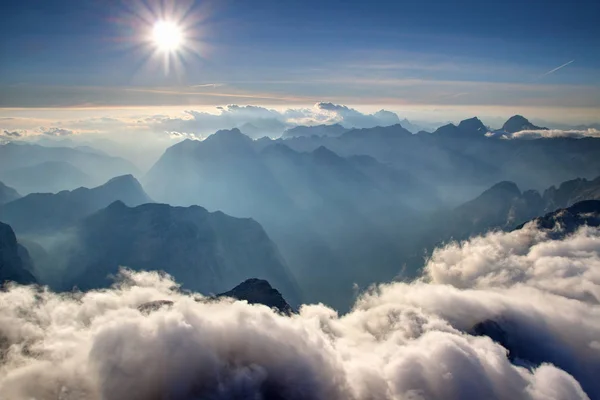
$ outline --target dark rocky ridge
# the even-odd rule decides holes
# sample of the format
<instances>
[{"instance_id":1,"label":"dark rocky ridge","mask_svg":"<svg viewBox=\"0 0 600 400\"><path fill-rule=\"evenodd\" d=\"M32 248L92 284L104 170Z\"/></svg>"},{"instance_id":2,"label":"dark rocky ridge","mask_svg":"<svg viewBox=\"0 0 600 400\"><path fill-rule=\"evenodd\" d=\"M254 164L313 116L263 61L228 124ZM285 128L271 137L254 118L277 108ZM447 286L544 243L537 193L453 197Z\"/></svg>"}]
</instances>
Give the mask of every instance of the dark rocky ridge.
<instances>
[{"instance_id":1,"label":"dark rocky ridge","mask_svg":"<svg viewBox=\"0 0 600 400\"><path fill-rule=\"evenodd\" d=\"M31 265L27 251L17 243L16 237L12 229L9 225L0 222L0 285L7 281L13 281L22 284L27 284L36 283L36 279L29 269Z\"/></svg>"},{"instance_id":2,"label":"dark rocky ridge","mask_svg":"<svg viewBox=\"0 0 600 400\"><path fill-rule=\"evenodd\" d=\"M217 295L217 297L230 297L239 300L244 300L251 304L262 304L275 309L285 314L290 314L293 312L291 307L286 301L278 290L272 287L268 281L254 278L245 281L229 291Z\"/></svg>"},{"instance_id":3,"label":"dark rocky ridge","mask_svg":"<svg viewBox=\"0 0 600 400\"><path fill-rule=\"evenodd\" d=\"M103 185L90 189L81 187L72 191L63 191L55 194L49 193L34 193L4 205L0 207L0 218L11 225L18 234L31 233L49 232L71 226L81 219L109 205L118 199L131 206L135 206L153 201L146 194L138 181L131 174L111 179Z\"/></svg>"},{"instance_id":4,"label":"dark rocky ridge","mask_svg":"<svg viewBox=\"0 0 600 400\"><path fill-rule=\"evenodd\" d=\"M254 278L250 278L228 291L217 295L210 299L218 299L224 297L247 301L250 304L261 304L277 310L282 314L291 315L293 311L292 307L288 304L279 291L271 286L269 282L265 280ZM164 307L170 307L175 303L170 300L156 300L139 305L138 309L143 313L148 314Z\"/></svg>"},{"instance_id":5,"label":"dark rocky ridge","mask_svg":"<svg viewBox=\"0 0 600 400\"><path fill-rule=\"evenodd\" d=\"M73 236L78 238L62 251L67 260L64 270L68 273L59 288L67 291L76 286L83 290L107 287L111 284L110 275L117 275L120 265L135 270L160 270L170 274L183 288L205 294L220 293L241 281L257 276L273 282L294 302L300 303L300 295L295 282L277 248L257 222L251 219L234 218L220 212L211 213L199 206L183 207L174 207L164 204L146 204L136 207L129 207L119 201L85 219L74 229Z\"/></svg>"},{"instance_id":6,"label":"dark rocky ridge","mask_svg":"<svg viewBox=\"0 0 600 400\"><path fill-rule=\"evenodd\" d=\"M567 208L561 209L548 213L541 217L535 218L533 221L542 229L554 231L553 237L562 237L572 233L583 226L600 227L600 200L586 200L575 204ZM526 224L521 224L515 229L520 229Z\"/></svg>"}]
</instances>

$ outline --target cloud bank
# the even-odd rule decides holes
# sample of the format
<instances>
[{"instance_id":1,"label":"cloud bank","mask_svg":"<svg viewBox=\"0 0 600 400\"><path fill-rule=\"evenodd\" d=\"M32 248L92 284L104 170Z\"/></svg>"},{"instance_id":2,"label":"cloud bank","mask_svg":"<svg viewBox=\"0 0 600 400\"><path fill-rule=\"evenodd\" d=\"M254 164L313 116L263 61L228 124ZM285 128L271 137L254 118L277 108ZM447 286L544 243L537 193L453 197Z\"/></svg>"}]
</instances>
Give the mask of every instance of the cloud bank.
<instances>
[{"instance_id":1,"label":"cloud bank","mask_svg":"<svg viewBox=\"0 0 600 400\"><path fill-rule=\"evenodd\" d=\"M264 136L279 137L285 129L299 125L308 125L333 124L338 123L347 128L366 128L378 126L387 126L400 123L398 116L394 113L383 110L373 114L365 114L346 106L329 103L316 103L312 108L306 108L288 109L284 111L279 111L258 106L250 106L230 105L223 107L217 107L218 114L191 110L186 111L188 118L175 118L164 116L153 117L146 120L149 125L156 129L168 132L178 132L182 134L192 134L200 136L211 134L220 129L227 129L238 128L250 136L258 138Z\"/></svg>"},{"instance_id":2,"label":"cloud bank","mask_svg":"<svg viewBox=\"0 0 600 400\"><path fill-rule=\"evenodd\" d=\"M556 138L564 137L567 138L582 138L587 137L600 138L600 130L589 128L591 129L577 130L561 130L557 129L543 130L526 130L518 132L508 136L509 138L522 139Z\"/></svg>"},{"instance_id":3,"label":"cloud bank","mask_svg":"<svg viewBox=\"0 0 600 400\"><path fill-rule=\"evenodd\" d=\"M534 288L568 298L600 305L600 231L596 228L584 228L563 240L551 240L547 231L538 230L531 224L522 229L509 233L493 232L459 243L455 242L435 250L425 268L428 277L436 284L448 284L458 288L505 288L519 286Z\"/></svg>"},{"instance_id":4,"label":"cloud bank","mask_svg":"<svg viewBox=\"0 0 600 400\"><path fill-rule=\"evenodd\" d=\"M600 371L600 308L598 295L600 246L598 229L585 228L561 240L551 240L547 234L531 224L519 232L487 234L459 244L452 243L436 251L427 264L424 277L416 282L384 284L363 295L350 313L342 316L322 305L306 305L293 317L282 316L265 307L232 300L210 301L197 294L182 294L170 277L148 272L136 273L125 271L116 285L108 290L65 295L28 287L13 286L0 294L0 391L6 399L199 399L588 399L600 396L597 378ZM473 331L475 325L492 320L506 336L505 347ZM137 307L153 300L172 300L174 304L150 313L141 313Z\"/></svg>"}]
</instances>

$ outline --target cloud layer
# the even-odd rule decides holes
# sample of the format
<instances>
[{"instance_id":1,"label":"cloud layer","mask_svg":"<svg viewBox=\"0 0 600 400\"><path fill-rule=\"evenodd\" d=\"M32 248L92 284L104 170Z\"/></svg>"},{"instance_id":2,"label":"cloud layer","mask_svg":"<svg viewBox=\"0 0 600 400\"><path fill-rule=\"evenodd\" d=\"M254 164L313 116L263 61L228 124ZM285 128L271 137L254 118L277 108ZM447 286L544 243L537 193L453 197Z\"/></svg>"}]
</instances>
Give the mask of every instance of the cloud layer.
<instances>
[{"instance_id":1,"label":"cloud layer","mask_svg":"<svg viewBox=\"0 0 600 400\"><path fill-rule=\"evenodd\" d=\"M600 254L599 229L586 228L561 240L553 240L531 224L519 232L489 234L436 250L427 265L424 277L417 282L385 284L360 297L351 313L342 316L322 305L306 305L293 317L282 316L263 306L225 300L212 302L197 294L181 294L169 277L153 273L124 272L119 283L109 290L68 295L16 286L0 294L0 392L8 399L161 399L249 399L584 399L600 397L600 387L596 379L600 371L600 308L597 288ZM494 320L508 336L509 350L486 337L469 334L477 323ZM175 304L147 314L137 308L148 301L170 299ZM508 350L523 359L508 360Z\"/></svg>"},{"instance_id":2,"label":"cloud layer","mask_svg":"<svg viewBox=\"0 0 600 400\"><path fill-rule=\"evenodd\" d=\"M557 129L543 130L526 130L514 133L509 138L524 139L552 138L566 137L567 138L578 138L589 137L600 138L600 131L596 129L590 128L591 129L577 130L561 130Z\"/></svg>"},{"instance_id":3,"label":"cloud layer","mask_svg":"<svg viewBox=\"0 0 600 400\"><path fill-rule=\"evenodd\" d=\"M183 134L205 135L213 133L220 129L240 128L243 132L251 136L260 137L264 136L279 137L285 129L299 125L340 124L347 128L366 128L378 126L387 126L400 123L398 116L394 113L383 110L373 114L365 114L346 106L320 102L315 104L312 108L287 109L284 112L257 106L249 106L230 105L223 107L217 107L218 114L190 110L185 112L189 118L155 117L146 121L156 129Z\"/></svg>"},{"instance_id":4,"label":"cloud layer","mask_svg":"<svg viewBox=\"0 0 600 400\"><path fill-rule=\"evenodd\" d=\"M550 240L548 232L538 230L532 224L511 233L494 232L459 243L455 242L434 251L426 267L427 276L436 284L447 284L460 288L506 288L516 286L522 286L536 288L542 291L585 302L600 304L600 259L597 255L600 251L600 231L595 228L584 228L563 240Z\"/></svg>"}]
</instances>

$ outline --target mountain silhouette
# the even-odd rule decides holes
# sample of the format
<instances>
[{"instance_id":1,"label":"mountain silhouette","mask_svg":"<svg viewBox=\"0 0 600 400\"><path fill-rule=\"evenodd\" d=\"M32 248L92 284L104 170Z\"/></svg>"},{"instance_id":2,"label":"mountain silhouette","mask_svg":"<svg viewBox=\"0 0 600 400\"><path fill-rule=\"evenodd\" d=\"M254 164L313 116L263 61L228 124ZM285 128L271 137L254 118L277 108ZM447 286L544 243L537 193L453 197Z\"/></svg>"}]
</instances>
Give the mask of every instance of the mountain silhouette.
<instances>
[{"instance_id":1,"label":"mountain silhouette","mask_svg":"<svg viewBox=\"0 0 600 400\"><path fill-rule=\"evenodd\" d=\"M153 201L146 194L138 181L131 174L111 179L103 185L93 188L79 188L72 191L63 191L55 194L47 193L34 193L0 206L0 218L10 224L19 234L26 233L47 233L70 226L82 218L91 214L107 206L116 200L120 200L129 205L134 206Z\"/></svg>"},{"instance_id":2,"label":"mountain silhouette","mask_svg":"<svg viewBox=\"0 0 600 400\"><path fill-rule=\"evenodd\" d=\"M262 227L255 220L235 218L220 212L211 213L199 206L183 207L174 207L164 204L146 204L135 207L128 207L120 200L81 221L75 229L77 238L65 252L67 277L63 280L62 289L69 289L74 286L85 290L93 288L107 287L110 283L109 276L117 273L120 265L136 270L161 270L170 274L184 288L206 294L223 292L241 281L255 277L268 280L276 285L294 302L300 302L300 294L285 261Z\"/></svg>"},{"instance_id":3,"label":"mountain silhouette","mask_svg":"<svg viewBox=\"0 0 600 400\"><path fill-rule=\"evenodd\" d=\"M529 130L547 130L548 128L536 126L524 117L520 115L515 115L508 119L503 125L502 130L509 133L515 133L520 131Z\"/></svg>"}]
</instances>

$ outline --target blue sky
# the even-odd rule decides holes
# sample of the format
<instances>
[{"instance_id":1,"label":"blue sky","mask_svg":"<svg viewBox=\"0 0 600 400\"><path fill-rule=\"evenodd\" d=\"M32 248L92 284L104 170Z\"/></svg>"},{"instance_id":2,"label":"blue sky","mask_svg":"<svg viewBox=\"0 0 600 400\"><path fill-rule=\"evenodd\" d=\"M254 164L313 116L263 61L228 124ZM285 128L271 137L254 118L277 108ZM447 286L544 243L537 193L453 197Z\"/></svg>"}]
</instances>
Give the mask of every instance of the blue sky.
<instances>
[{"instance_id":1,"label":"blue sky","mask_svg":"<svg viewBox=\"0 0 600 400\"><path fill-rule=\"evenodd\" d=\"M600 1L449 1L433 0L411 1L314 1L230 0L210 2L146 2L107 0L31 0L4 2L0 20L0 108L92 106L98 107L245 104L312 104L320 100L346 104L397 107L438 106L537 107L541 110L576 109L591 120L600 108ZM178 52L167 73L162 54L153 56L152 44L144 43L154 22L164 17L177 19L185 12L188 51ZM549 74L552 69L571 63Z\"/></svg>"}]
</instances>

